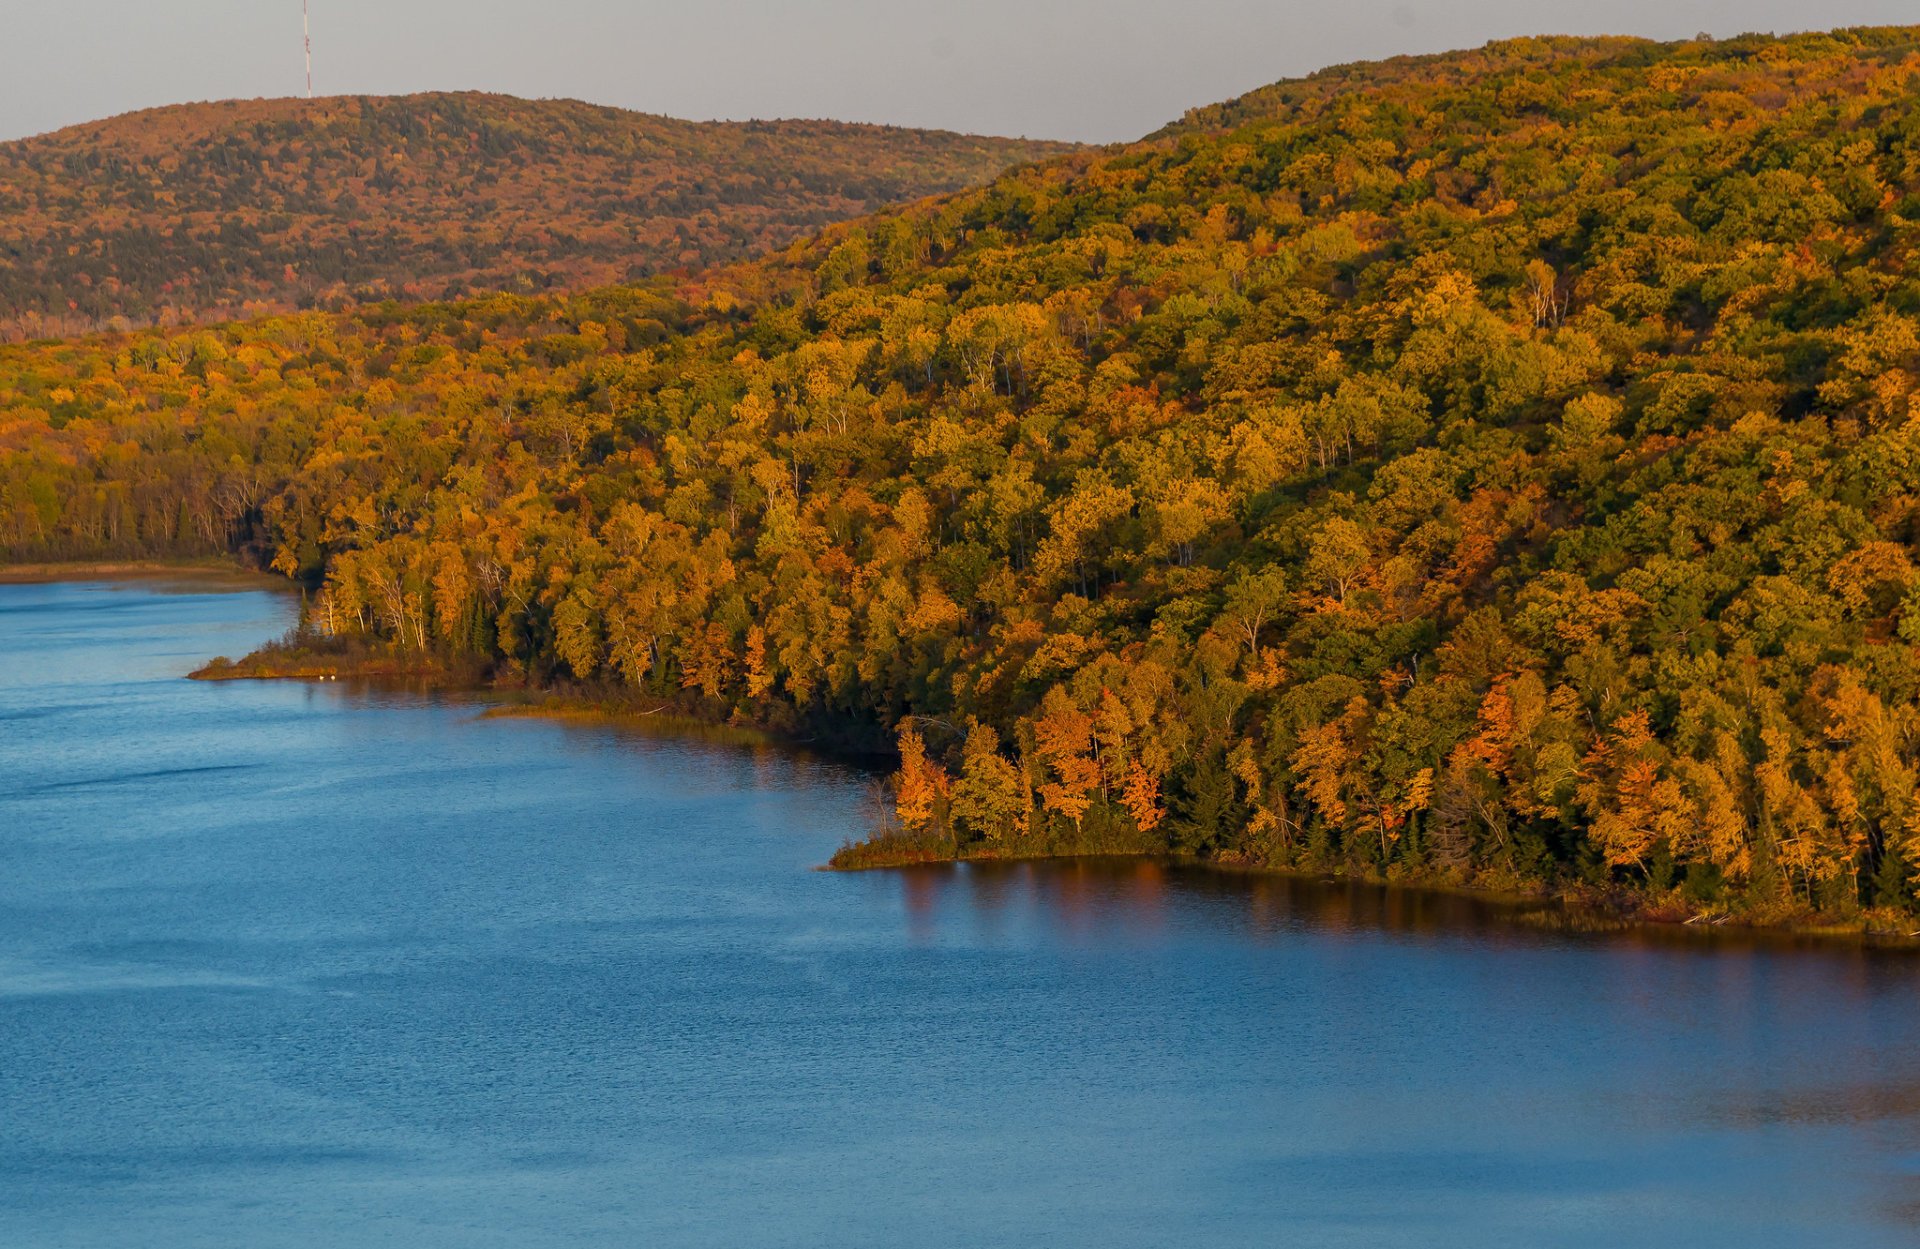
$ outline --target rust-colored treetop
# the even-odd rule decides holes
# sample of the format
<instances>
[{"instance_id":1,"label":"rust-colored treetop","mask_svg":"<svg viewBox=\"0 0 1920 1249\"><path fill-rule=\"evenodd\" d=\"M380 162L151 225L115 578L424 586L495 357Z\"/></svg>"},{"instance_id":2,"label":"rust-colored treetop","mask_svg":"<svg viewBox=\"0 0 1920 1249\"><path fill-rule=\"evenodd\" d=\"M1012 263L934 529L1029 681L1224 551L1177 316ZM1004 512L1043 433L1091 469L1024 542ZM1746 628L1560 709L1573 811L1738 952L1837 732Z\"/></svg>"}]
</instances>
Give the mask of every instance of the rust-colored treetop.
<instances>
[{"instance_id":1,"label":"rust-colored treetop","mask_svg":"<svg viewBox=\"0 0 1920 1249\"><path fill-rule=\"evenodd\" d=\"M0 145L0 338L48 337L130 325L190 323L388 298L426 299L497 290L573 289L734 260L784 244L827 223L986 180L1011 165L1064 150L1067 145L823 121L697 123L568 101L467 93L222 102L154 109Z\"/></svg>"}]
</instances>

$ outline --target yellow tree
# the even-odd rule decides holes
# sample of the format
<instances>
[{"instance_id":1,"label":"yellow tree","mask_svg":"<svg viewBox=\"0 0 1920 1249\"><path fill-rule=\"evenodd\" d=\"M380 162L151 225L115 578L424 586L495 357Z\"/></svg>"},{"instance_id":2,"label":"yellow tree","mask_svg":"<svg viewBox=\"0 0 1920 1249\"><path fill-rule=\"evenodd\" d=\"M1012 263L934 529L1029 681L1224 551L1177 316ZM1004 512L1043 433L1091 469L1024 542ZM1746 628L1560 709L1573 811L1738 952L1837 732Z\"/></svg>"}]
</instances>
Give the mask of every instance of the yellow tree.
<instances>
[{"instance_id":1,"label":"yellow tree","mask_svg":"<svg viewBox=\"0 0 1920 1249\"><path fill-rule=\"evenodd\" d=\"M1671 846L1679 845L1691 830L1688 804L1679 783L1664 774L1647 712L1637 709L1617 720L1608 736L1595 743L1584 763L1577 792L1591 819L1590 835L1609 866L1633 866L1644 871L1650 854L1663 839Z\"/></svg>"},{"instance_id":2,"label":"yellow tree","mask_svg":"<svg viewBox=\"0 0 1920 1249\"><path fill-rule=\"evenodd\" d=\"M1054 778L1039 785L1040 800L1046 809L1065 816L1078 827L1091 806L1101 778L1100 768L1092 756L1094 726L1092 718L1078 708L1061 687L1054 685L1043 699L1039 715L1033 722L1034 751Z\"/></svg>"},{"instance_id":3,"label":"yellow tree","mask_svg":"<svg viewBox=\"0 0 1920 1249\"><path fill-rule=\"evenodd\" d=\"M901 725L898 737L901 765L894 777L896 812L903 827L916 834L938 825L950 792L951 780L943 768L928 757L922 736L911 723Z\"/></svg>"}]
</instances>

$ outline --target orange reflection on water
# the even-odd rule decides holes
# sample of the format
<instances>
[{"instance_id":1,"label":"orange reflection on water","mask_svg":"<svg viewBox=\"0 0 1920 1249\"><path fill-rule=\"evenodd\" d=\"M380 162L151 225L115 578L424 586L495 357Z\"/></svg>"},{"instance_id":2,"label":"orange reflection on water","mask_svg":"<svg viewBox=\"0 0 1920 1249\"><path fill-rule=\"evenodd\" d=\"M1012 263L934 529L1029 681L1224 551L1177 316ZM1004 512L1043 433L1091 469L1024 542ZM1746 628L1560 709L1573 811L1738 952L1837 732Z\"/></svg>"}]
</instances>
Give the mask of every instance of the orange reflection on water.
<instances>
[{"instance_id":1,"label":"orange reflection on water","mask_svg":"<svg viewBox=\"0 0 1920 1249\"><path fill-rule=\"evenodd\" d=\"M1752 956L1753 970L1719 980L1718 992L1736 995L1747 975L1775 965L1764 956L1792 950L1821 954L1825 980L1852 983L1863 994L1887 968L1913 969L1912 952L1849 945L1801 935L1743 930L1642 926L1593 931L1547 903L1516 902L1466 893L1371 884L1284 873L1225 870L1178 860L1127 855L1051 860L993 861L918 865L889 871L901 882L912 937L930 940L941 920L960 914L943 904L957 902L976 931L991 939L1004 938L1016 925L1031 924L1079 939L1120 933L1150 936L1166 932L1182 913L1204 911L1209 927L1263 939L1306 928L1333 942L1382 935L1426 939L1465 939L1497 945L1602 944L1614 951L1613 968L1648 1001L1658 1000L1660 955L1680 950L1714 951L1728 964ZM1740 1002L1722 1000L1722 1009L1738 1012Z\"/></svg>"}]
</instances>

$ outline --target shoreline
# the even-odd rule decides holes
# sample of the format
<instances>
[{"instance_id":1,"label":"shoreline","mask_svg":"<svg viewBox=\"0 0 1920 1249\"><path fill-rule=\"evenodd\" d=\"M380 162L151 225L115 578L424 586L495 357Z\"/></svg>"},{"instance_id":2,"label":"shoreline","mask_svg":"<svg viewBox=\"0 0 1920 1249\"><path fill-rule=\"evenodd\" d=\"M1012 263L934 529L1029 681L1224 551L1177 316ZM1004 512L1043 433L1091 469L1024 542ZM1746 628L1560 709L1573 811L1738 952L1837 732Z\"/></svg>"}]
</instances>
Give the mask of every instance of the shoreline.
<instances>
[{"instance_id":1,"label":"shoreline","mask_svg":"<svg viewBox=\"0 0 1920 1249\"><path fill-rule=\"evenodd\" d=\"M304 659L292 664L276 667L257 662L251 654L238 660L219 655L186 675L189 680L213 682L248 680L357 681L372 682L401 680L420 683L432 688L456 689L463 687L444 666L436 663L391 659L333 662L323 658Z\"/></svg>"},{"instance_id":2,"label":"shoreline","mask_svg":"<svg viewBox=\"0 0 1920 1249\"><path fill-rule=\"evenodd\" d=\"M1656 913L1660 903L1596 892L1520 892L1434 880L1376 878L1346 873L1206 859L1155 848L1117 844L1074 850L1036 848L958 854L930 844L880 834L842 847L815 870L836 872L893 871L945 866L1053 863L1122 858L1156 861L1227 877L1273 878L1464 899L1490 910L1517 929L1594 936L1637 934L1703 947L1721 944L1807 944L1825 948L1920 952L1920 933L1872 928L1868 920L1796 919L1768 922L1709 912L1669 918ZM214 662L190 675L195 680L305 680L403 684L421 690L467 696L485 705L479 716L489 719L542 719L607 727L668 739L696 739L723 746L771 747L826 756L855 767L871 767L875 756L834 749L763 726L717 720L671 702L649 709L606 698L521 686L491 686L475 672L455 670L436 660L380 655L298 658L277 666L255 654L240 661Z\"/></svg>"},{"instance_id":3,"label":"shoreline","mask_svg":"<svg viewBox=\"0 0 1920 1249\"><path fill-rule=\"evenodd\" d=\"M807 750L806 744L787 739L766 729L711 720L666 707L656 711L640 711L603 705L587 699L571 700L561 698L496 703L480 713L482 719L540 719L627 730L658 738L695 739L725 745ZM477 693L499 696L499 692L482 688Z\"/></svg>"},{"instance_id":4,"label":"shoreline","mask_svg":"<svg viewBox=\"0 0 1920 1249\"><path fill-rule=\"evenodd\" d=\"M251 569L230 560L210 558L202 560L152 560L45 562L0 565L0 584L26 585L110 581L191 580L293 591L298 588L294 583L274 574Z\"/></svg>"},{"instance_id":5,"label":"shoreline","mask_svg":"<svg viewBox=\"0 0 1920 1249\"><path fill-rule=\"evenodd\" d=\"M1834 950L1856 949L1892 953L1920 953L1920 932L1872 928L1867 921L1756 922L1726 915L1699 914L1685 920L1607 906L1581 894L1526 893L1436 881L1382 879L1346 873L1237 863L1157 850L1102 850L1074 852L1047 851L948 855L904 850L877 854L856 863L828 862L815 870L836 872L903 871L959 866L1008 867L1025 864L1056 865L1123 859L1155 863L1224 878L1279 880L1432 899L1451 898L1485 909L1489 917L1515 929L1575 937L1642 937L1697 949L1731 946L1754 948L1777 945ZM869 843L856 842L843 847L834 860Z\"/></svg>"},{"instance_id":6,"label":"shoreline","mask_svg":"<svg viewBox=\"0 0 1920 1249\"><path fill-rule=\"evenodd\" d=\"M1689 945L1791 943L1888 951L1920 951L1920 932L1873 928L1868 918L1759 921L1705 911L1682 918L1655 914L1660 903L1580 891L1525 893L1439 881L1382 879L1346 873L1204 859L1155 848L1103 846L1071 851L1042 848L967 854L883 833L843 845L816 871L853 872L977 864L1064 863L1119 858L1155 861L1219 875L1311 881L1329 885L1463 898L1498 913L1515 928L1588 935L1637 934L1680 940ZM332 654L276 651L271 644L238 660L218 656L187 675L192 681L287 680L406 685L418 690L463 695L482 705L481 719L540 719L605 726L662 738L697 739L720 745L782 748L823 755L856 766L872 767L873 753L837 749L765 726L716 719L671 701L647 710L603 697L487 682L477 668L456 668L434 657L374 652ZM291 588L283 579L220 560L26 564L0 567L0 584L40 584L66 581L204 578L213 582Z\"/></svg>"},{"instance_id":7,"label":"shoreline","mask_svg":"<svg viewBox=\"0 0 1920 1249\"><path fill-rule=\"evenodd\" d=\"M588 691L570 692L560 689L490 681L480 667L446 662L434 657L379 652L329 654L322 651L277 650L272 645L236 660L218 656L186 675L192 680L214 682L250 680L356 683L438 693L467 699L478 705L483 719L541 719L614 728L660 738L697 739L724 745L773 747L830 758L851 766L871 768L876 755L738 719L719 719L672 700L628 700Z\"/></svg>"}]
</instances>

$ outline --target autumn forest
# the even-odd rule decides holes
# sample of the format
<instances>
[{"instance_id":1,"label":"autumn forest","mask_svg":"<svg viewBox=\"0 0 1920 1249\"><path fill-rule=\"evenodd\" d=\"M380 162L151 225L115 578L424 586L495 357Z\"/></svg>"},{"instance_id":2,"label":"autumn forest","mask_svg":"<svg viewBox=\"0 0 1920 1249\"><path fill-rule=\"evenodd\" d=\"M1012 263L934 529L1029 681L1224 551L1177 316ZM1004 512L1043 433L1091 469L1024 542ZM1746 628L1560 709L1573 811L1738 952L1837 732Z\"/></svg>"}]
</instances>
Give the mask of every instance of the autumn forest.
<instances>
[{"instance_id":1,"label":"autumn forest","mask_svg":"<svg viewBox=\"0 0 1920 1249\"><path fill-rule=\"evenodd\" d=\"M985 180L1012 162L1066 150L1070 145L825 122L693 123L562 100L527 101L475 92L400 97L235 101L160 108L0 145L0 341L342 306L387 297L417 300L480 292L569 290L743 259L847 217Z\"/></svg>"},{"instance_id":2,"label":"autumn forest","mask_svg":"<svg viewBox=\"0 0 1920 1249\"><path fill-rule=\"evenodd\" d=\"M1197 111L1135 144L1088 150L813 124L688 133L558 103L512 121L496 98L334 104L323 126L236 110L149 177L107 128L0 147L0 320L23 333L72 334L0 346L0 559L30 561L237 556L307 587L302 649L474 673L490 683L649 706L888 755L890 809L841 865L1090 852L1171 852L1217 863L1567 897L1651 917L1912 923L1920 887L1920 27L1668 44L1622 39L1540 39L1334 69ZM732 172L695 186L656 166L619 184L577 153L694 145ZM268 191L285 202L251 223L162 242L143 221L158 204L213 215ZM357 160L358 235L310 196L330 151ZM417 208L489 196L483 237Z\"/></svg>"}]
</instances>

